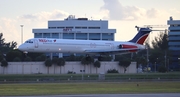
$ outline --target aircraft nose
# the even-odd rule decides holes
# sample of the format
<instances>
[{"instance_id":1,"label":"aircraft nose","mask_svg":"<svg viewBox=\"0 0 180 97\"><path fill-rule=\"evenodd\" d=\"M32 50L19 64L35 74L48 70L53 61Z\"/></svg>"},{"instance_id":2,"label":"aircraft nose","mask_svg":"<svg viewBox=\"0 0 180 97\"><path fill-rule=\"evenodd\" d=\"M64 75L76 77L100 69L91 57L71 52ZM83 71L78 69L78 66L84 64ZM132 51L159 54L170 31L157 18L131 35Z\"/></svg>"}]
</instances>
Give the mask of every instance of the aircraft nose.
<instances>
[{"instance_id":1,"label":"aircraft nose","mask_svg":"<svg viewBox=\"0 0 180 97\"><path fill-rule=\"evenodd\" d=\"M24 45L21 45L17 48L21 51L25 51L25 49L26 49Z\"/></svg>"}]
</instances>

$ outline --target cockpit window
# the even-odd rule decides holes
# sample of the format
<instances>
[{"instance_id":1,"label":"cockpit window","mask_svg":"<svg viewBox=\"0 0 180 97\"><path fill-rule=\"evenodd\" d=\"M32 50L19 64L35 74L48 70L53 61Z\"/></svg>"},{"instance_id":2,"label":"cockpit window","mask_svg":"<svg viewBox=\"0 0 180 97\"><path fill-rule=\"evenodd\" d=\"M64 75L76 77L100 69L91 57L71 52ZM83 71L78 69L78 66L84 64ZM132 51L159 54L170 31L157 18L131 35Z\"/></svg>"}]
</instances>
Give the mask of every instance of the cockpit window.
<instances>
[{"instance_id":1,"label":"cockpit window","mask_svg":"<svg viewBox=\"0 0 180 97\"><path fill-rule=\"evenodd\" d=\"M31 40L29 40L24 43L33 43L33 41Z\"/></svg>"}]
</instances>

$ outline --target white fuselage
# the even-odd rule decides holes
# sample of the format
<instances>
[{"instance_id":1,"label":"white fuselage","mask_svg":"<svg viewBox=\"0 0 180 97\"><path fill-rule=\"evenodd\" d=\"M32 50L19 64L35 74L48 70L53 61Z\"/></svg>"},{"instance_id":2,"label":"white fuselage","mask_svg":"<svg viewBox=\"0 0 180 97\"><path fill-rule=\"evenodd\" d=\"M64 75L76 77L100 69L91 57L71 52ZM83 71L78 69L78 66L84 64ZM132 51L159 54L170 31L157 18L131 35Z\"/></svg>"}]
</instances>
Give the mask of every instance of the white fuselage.
<instances>
[{"instance_id":1,"label":"white fuselage","mask_svg":"<svg viewBox=\"0 0 180 97\"><path fill-rule=\"evenodd\" d=\"M136 46L139 50L144 49L145 49L143 45L138 44L129 42L121 42L111 41L93 40L80 40L62 39L55 39L37 38L27 40L27 41L21 45L20 45L18 49L22 51L31 52L45 52L68 53L94 53L100 51L98 52L116 51L120 49L119 46L119 45L123 45L123 44Z\"/></svg>"}]
</instances>

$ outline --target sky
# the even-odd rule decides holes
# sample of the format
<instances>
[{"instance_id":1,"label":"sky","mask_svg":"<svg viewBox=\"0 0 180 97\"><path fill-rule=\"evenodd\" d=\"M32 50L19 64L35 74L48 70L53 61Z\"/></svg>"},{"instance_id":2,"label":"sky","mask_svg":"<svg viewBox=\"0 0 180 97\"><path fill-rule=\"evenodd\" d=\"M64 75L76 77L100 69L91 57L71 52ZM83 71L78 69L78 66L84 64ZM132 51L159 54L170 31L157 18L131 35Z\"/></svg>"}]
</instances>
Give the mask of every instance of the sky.
<instances>
[{"instance_id":1,"label":"sky","mask_svg":"<svg viewBox=\"0 0 180 97\"><path fill-rule=\"evenodd\" d=\"M82 17L86 17L90 19L97 20L108 20L110 30L111 29L116 29L115 40L120 41L125 41L129 40L134 37L137 32L135 28L136 25L140 27L146 25L167 25L167 20L169 20L169 17L172 16L174 20L180 20L180 5L179 7L180 1L178 0L0 0L0 33L3 33L3 38L5 38L5 42L16 41L20 46L21 42L21 29L20 25L24 25L23 28L23 41L34 37L33 32L32 34L32 29L39 28L47 28L47 24L48 20L63 20L70 15L75 15L77 18ZM158 33L154 32L149 36L152 37ZM161 28L164 29L166 28Z\"/></svg>"}]
</instances>

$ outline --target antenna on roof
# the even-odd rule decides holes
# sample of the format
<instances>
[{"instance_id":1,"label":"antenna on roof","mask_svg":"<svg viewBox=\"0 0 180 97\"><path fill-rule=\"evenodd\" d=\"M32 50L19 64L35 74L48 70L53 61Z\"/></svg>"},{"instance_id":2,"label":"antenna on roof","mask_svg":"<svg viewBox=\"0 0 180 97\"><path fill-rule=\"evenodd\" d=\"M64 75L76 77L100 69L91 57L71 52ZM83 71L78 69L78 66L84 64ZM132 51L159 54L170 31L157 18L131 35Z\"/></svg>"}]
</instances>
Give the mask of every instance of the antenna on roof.
<instances>
[{"instance_id":1,"label":"antenna on roof","mask_svg":"<svg viewBox=\"0 0 180 97\"><path fill-rule=\"evenodd\" d=\"M170 19L172 22L173 19L171 15Z\"/></svg>"}]
</instances>

